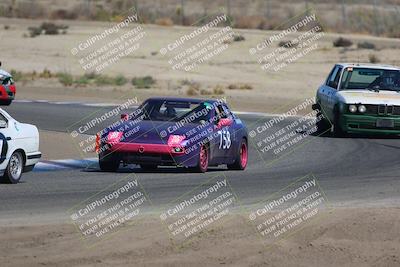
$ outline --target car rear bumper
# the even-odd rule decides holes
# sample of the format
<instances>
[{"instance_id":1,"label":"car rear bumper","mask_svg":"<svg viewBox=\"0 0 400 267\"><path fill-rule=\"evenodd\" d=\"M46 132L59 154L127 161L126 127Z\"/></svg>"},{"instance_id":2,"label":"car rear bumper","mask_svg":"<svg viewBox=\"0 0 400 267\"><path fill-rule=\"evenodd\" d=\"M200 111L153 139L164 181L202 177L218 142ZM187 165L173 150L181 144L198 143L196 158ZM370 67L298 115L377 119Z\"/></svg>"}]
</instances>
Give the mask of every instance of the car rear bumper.
<instances>
[{"instance_id":1,"label":"car rear bumper","mask_svg":"<svg viewBox=\"0 0 400 267\"><path fill-rule=\"evenodd\" d=\"M394 134L392 135L400 134L400 117L396 116L384 116L362 115L358 115L342 114L340 120L340 124L343 130L350 133L354 133L377 134ZM377 127L377 121L380 119L393 120L393 127Z\"/></svg>"}]
</instances>

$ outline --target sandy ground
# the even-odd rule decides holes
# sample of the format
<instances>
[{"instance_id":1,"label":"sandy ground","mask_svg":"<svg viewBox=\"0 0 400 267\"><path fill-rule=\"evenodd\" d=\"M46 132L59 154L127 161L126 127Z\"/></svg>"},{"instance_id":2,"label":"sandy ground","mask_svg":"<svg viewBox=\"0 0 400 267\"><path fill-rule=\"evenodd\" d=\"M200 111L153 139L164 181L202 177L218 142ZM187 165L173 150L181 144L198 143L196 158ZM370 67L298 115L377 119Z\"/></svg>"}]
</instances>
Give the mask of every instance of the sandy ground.
<instances>
[{"instance_id":1,"label":"sandy ground","mask_svg":"<svg viewBox=\"0 0 400 267\"><path fill-rule=\"evenodd\" d=\"M191 72L173 70L168 63L170 57L162 55L157 51L195 29L190 27L164 27L152 25L142 25L146 34L139 49L127 57L123 58L101 73L113 76L122 74L128 78L149 75L157 80L157 84L150 89L134 89L132 85L117 87L110 86L72 87L63 87L55 80L46 80L18 82L17 99L47 99L60 101L69 100L93 102L103 101L112 102L126 95L135 96L142 100L155 95L186 95L186 88L181 84L185 80L201 83L201 88L209 90L218 85L226 87L231 84L250 84L253 90L224 90L229 104L235 109L250 111L284 111L287 104L304 101L305 98L314 97L317 87L323 82L335 62L368 62L369 55L374 54L382 63L400 65L398 54L400 43L399 39L379 38L361 35L342 35L353 40L353 47L346 49L333 47L332 41L340 35L327 33L317 41L317 48L277 72L267 72L261 69L256 57L249 54L249 49L255 46L267 37L278 32L251 30L241 30L233 29L235 33L245 37L246 41L230 43L228 48ZM9 31L1 30L2 42L1 49L8 52L2 54L3 69L27 72L35 71L39 73L46 69L56 72L66 72L76 75L82 75L84 71L79 63L79 57L71 55L71 49L96 33L100 33L114 24L87 22L65 21L56 22L69 25L68 35L42 36L34 38L22 38L29 26L39 25L41 21L6 19L0 18L0 25L5 24L10 26ZM357 49L357 42L368 41L376 44L377 50ZM266 51L272 52L277 48L276 44ZM285 39L290 39L299 34L295 34ZM127 31L121 29L121 34Z\"/></svg>"},{"instance_id":2,"label":"sandy ground","mask_svg":"<svg viewBox=\"0 0 400 267\"><path fill-rule=\"evenodd\" d=\"M42 153L42 160L70 159L74 159L83 158L78 155L80 154L77 145L71 136L67 133L50 131L40 130L40 150ZM94 157L97 155L94 153L86 153L85 158Z\"/></svg>"},{"instance_id":3,"label":"sandy ground","mask_svg":"<svg viewBox=\"0 0 400 267\"><path fill-rule=\"evenodd\" d=\"M240 214L230 215L227 222L207 229L183 244L172 244L164 227L156 217L147 215L141 223L124 228L121 232L91 248L85 247L73 226L69 224L33 225L15 226L3 224L0 228L0 259L3 266L70 266L219 266L223 265L236 266L400 266L400 235L399 208L370 208L353 209L341 208L328 211L306 224L304 228L291 236L275 243L271 246L266 246Z\"/></svg>"}]
</instances>

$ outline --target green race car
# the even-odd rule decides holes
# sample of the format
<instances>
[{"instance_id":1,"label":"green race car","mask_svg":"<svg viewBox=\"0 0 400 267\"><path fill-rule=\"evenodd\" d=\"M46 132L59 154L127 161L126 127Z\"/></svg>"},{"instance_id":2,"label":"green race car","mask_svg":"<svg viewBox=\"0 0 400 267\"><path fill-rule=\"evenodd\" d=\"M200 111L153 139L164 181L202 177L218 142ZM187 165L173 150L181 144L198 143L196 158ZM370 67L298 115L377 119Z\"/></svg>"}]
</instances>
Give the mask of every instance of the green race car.
<instances>
[{"instance_id":1,"label":"green race car","mask_svg":"<svg viewBox=\"0 0 400 267\"><path fill-rule=\"evenodd\" d=\"M335 136L342 136L348 133L379 134L400 134L400 68L386 65L366 64L354 64L345 63L341 64L336 64L330 73L324 84L319 87L316 98L316 103L312 108L318 111L317 127L321 130L330 127Z\"/></svg>"}]
</instances>

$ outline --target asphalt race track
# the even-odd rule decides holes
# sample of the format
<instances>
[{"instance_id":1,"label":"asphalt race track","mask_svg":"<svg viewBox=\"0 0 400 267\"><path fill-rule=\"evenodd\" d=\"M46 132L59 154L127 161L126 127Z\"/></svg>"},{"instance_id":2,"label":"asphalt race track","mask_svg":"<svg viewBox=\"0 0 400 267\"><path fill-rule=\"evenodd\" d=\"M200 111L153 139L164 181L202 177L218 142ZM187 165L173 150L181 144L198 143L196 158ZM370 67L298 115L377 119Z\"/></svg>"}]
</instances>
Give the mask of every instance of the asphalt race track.
<instances>
[{"instance_id":1,"label":"asphalt race track","mask_svg":"<svg viewBox=\"0 0 400 267\"><path fill-rule=\"evenodd\" d=\"M298 178L311 173L316 177L332 206L382 205L389 206L400 201L400 144L398 138L364 137L334 138L327 136L310 136L308 142L273 164L266 165L255 149L251 146L248 168L244 172L227 170L223 167L219 169L213 168L206 174L196 174L170 168L159 169L155 172L144 172L134 166L124 168L118 173L101 173L95 165L88 168L69 168L53 171L35 171L24 175L20 184L16 185L0 184L0 210L3 218L32 217L55 217L65 219L67 215L67 210L102 190L113 183L129 175L136 175L156 209L175 199L216 175L225 175L244 206L253 204L280 190ZM15 103L5 108L13 117L22 122L27 122L37 125L39 129L65 132L68 126L99 109L99 108L75 104L27 103ZM255 115L240 115L248 126L261 118Z\"/></svg>"}]
</instances>

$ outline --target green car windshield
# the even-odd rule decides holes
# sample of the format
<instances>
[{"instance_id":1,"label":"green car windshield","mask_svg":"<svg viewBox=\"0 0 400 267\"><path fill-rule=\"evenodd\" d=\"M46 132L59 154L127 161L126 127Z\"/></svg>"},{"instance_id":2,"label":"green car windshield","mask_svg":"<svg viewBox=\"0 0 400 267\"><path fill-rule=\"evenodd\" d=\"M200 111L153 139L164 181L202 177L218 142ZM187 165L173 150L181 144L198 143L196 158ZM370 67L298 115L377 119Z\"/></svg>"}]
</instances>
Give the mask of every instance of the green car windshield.
<instances>
[{"instance_id":1,"label":"green car windshield","mask_svg":"<svg viewBox=\"0 0 400 267\"><path fill-rule=\"evenodd\" d=\"M367 68L355 68L349 67L344 70L342 77L341 85L340 89L343 90L366 89L377 91L381 90L400 91L400 70L390 70Z\"/></svg>"}]
</instances>

